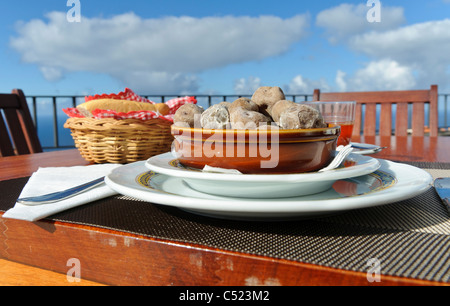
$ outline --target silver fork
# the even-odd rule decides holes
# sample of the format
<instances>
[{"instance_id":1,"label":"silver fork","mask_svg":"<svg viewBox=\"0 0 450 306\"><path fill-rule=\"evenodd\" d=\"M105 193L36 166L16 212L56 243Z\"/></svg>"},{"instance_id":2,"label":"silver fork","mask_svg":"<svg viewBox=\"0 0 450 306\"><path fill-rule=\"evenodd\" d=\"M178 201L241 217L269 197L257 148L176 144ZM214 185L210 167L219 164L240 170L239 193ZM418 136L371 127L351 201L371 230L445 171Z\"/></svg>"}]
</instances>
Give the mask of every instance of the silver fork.
<instances>
[{"instance_id":1,"label":"silver fork","mask_svg":"<svg viewBox=\"0 0 450 306\"><path fill-rule=\"evenodd\" d=\"M319 172L323 172L327 171L332 170L340 166L340 165L353 150L353 149L352 145L348 145L342 148L337 148L338 153L330 164L326 167L320 170L319 171Z\"/></svg>"}]
</instances>

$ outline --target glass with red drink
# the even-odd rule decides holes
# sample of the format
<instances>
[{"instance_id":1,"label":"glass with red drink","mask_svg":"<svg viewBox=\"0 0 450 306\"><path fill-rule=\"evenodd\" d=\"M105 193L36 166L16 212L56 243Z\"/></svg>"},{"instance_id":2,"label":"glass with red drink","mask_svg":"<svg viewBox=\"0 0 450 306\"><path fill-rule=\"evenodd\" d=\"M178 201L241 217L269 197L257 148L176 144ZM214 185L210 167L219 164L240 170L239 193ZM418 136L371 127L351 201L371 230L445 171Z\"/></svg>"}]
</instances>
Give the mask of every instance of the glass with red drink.
<instances>
[{"instance_id":1,"label":"glass with red drink","mask_svg":"<svg viewBox=\"0 0 450 306\"><path fill-rule=\"evenodd\" d=\"M316 102L306 102L304 103L318 110L324 118L325 122L335 124L341 126L341 133L337 145L347 145L350 143L352 134L355 117L356 102L352 101L332 102L318 101Z\"/></svg>"}]
</instances>

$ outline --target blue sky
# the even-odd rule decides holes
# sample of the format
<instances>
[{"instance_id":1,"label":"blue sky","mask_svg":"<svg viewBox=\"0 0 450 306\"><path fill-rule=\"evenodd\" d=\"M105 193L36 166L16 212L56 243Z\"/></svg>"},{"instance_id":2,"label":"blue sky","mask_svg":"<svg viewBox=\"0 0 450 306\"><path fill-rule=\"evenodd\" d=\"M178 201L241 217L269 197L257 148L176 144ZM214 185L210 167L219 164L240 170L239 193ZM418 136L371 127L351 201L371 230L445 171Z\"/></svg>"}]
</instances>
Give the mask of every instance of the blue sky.
<instances>
[{"instance_id":1,"label":"blue sky","mask_svg":"<svg viewBox=\"0 0 450 306\"><path fill-rule=\"evenodd\" d=\"M303 1L229 0L225 1L137 0L120 1L81 0L81 22L69 22L66 15L70 8L65 0L17 0L0 2L0 92L8 92L13 88L21 88L29 95L53 94L82 95L117 92L128 87L141 94L251 94L258 86L280 86L288 94L311 94L314 88L330 91L393 90L427 88L432 84L438 84L441 92L450 92L450 0L403 0L381 1L380 23L368 23L366 16L371 7L367 6L367 1Z\"/></svg>"}]
</instances>

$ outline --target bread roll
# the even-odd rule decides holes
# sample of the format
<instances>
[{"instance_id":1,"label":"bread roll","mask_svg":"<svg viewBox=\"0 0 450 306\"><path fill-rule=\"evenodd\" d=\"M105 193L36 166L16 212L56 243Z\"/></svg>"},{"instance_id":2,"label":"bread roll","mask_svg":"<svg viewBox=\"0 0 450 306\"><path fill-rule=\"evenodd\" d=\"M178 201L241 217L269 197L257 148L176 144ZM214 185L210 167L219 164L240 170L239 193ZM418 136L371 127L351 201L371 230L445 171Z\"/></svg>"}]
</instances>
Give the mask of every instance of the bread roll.
<instances>
[{"instance_id":1,"label":"bread roll","mask_svg":"<svg viewBox=\"0 0 450 306\"><path fill-rule=\"evenodd\" d=\"M167 104L163 103L156 103L158 104L154 104L154 105L159 113L164 116L169 114L170 110L170 108Z\"/></svg>"},{"instance_id":2,"label":"bread roll","mask_svg":"<svg viewBox=\"0 0 450 306\"><path fill-rule=\"evenodd\" d=\"M112 110L118 112L122 112L126 113L132 111L140 111L144 110L149 111L158 111L154 104L143 102L138 102L125 100L107 99L98 99L96 100L92 100L79 105L77 107L83 114L90 113L96 109L108 110Z\"/></svg>"}]
</instances>

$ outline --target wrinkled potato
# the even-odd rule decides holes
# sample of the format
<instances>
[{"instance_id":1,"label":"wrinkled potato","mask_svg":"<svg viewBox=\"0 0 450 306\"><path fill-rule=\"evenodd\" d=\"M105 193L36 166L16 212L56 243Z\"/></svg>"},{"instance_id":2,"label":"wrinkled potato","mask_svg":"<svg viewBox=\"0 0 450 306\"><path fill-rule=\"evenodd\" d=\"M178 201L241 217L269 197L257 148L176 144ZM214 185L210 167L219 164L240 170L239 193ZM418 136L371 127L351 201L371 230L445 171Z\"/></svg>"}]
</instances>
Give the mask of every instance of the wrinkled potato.
<instances>
[{"instance_id":1,"label":"wrinkled potato","mask_svg":"<svg viewBox=\"0 0 450 306\"><path fill-rule=\"evenodd\" d=\"M272 121L270 117L268 117L261 113L254 111L248 110L241 108L235 108L230 115L231 127L233 129L256 129L260 126L270 124Z\"/></svg>"},{"instance_id":2,"label":"wrinkled potato","mask_svg":"<svg viewBox=\"0 0 450 306\"><path fill-rule=\"evenodd\" d=\"M239 108L245 109L246 110L259 112L259 108L257 104L252 101L250 100L252 99L242 97L232 102L228 109L229 109L230 114L234 109Z\"/></svg>"},{"instance_id":3,"label":"wrinkled potato","mask_svg":"<svg viewBox=\"0 0 450 306\"><path fill-rule=\"evenodd\" d=\"M256 90L251 99L243 97L237 99L231 103L226 101L214 105L205 110L201 107L194 104L187 104L180 107L174 116L174 125L179 126L209 129L256 129L264 127L272 128L271 122L275 122L277 125L272 127L278 129L299 129L324 128L328 126L323 119L319 111L309 106L302 104L298 104L292 101L286 100L285 96L280 87L261 87Z\"/></svg>"},{"instance_id":4,"label":"wrinkled potato","mask_svg":"<svg viewBox=\"0 0 450 306\"><path fill-rule=\"evenodd\" d=\"M230 127L230 115L228 110L226 106L222 104L217 104L208 108L201 116L201 124L202 128L207 129L226 129Z\"/></svg>"},{"instance_id":5,"label":"wrinkled potato","mask_svg":"<svg viewBox=\"0 0 450 306\"><path fill-rule=\"evenodd\" d=\"M277 102L276 102L271 109L270 113L272 118L275 121L273 122L279 123L280 117L283 112L290 107L297 105L295 103L295 102L287 100L281 100Z\"/></svg>"},{"instance_id":6,"label":"wrinkled potato","mask_svg":"<svg viewBox=\"0 0 450 306\"><path fill-rule=\"evenodd\" d=\"M228 110L231 104L231 102L224 101L219 103L218 104L218 105L226 107Z\"/></svg>"},{"instance_id":7,"label":"wrinkled potato","mask_svg":"<svg viewBox=\"0 0 450 306\"><path fill-rule=\"evenodd\" d=\"M265 115L270 116L270 112L275 103L281 100L285 100L286 99L284 94L280 87L269 87L261 87L256 90L252 96L251 100L259 106L259 111Z\"/></svg>"},{"instance_id":8,"label":"wrinkled potato","mask_svg":"<svg viewBox=\"0 0 450 306\"><path fill-rule=\"evenodd\" d=\"M303 129L320 128L324 128L328 126L326 124L318 110L315 109L306 105L296 104L287 108L280 116L279 124L282 129Z\"/></svg>"},{"instance_id":9,"label":"wrinkled potato","mask_svg":"<svg viewBox=\"0 0 450 306\"><path fill-rule=\"evenodd\" d=\"M192 127L200 128L201 126L200 119L201 115L204 111L204 109L198 105L189 103L182 106L178 109L174 115L174 125L180 127Z\"/></svg>"}]
</instances>

